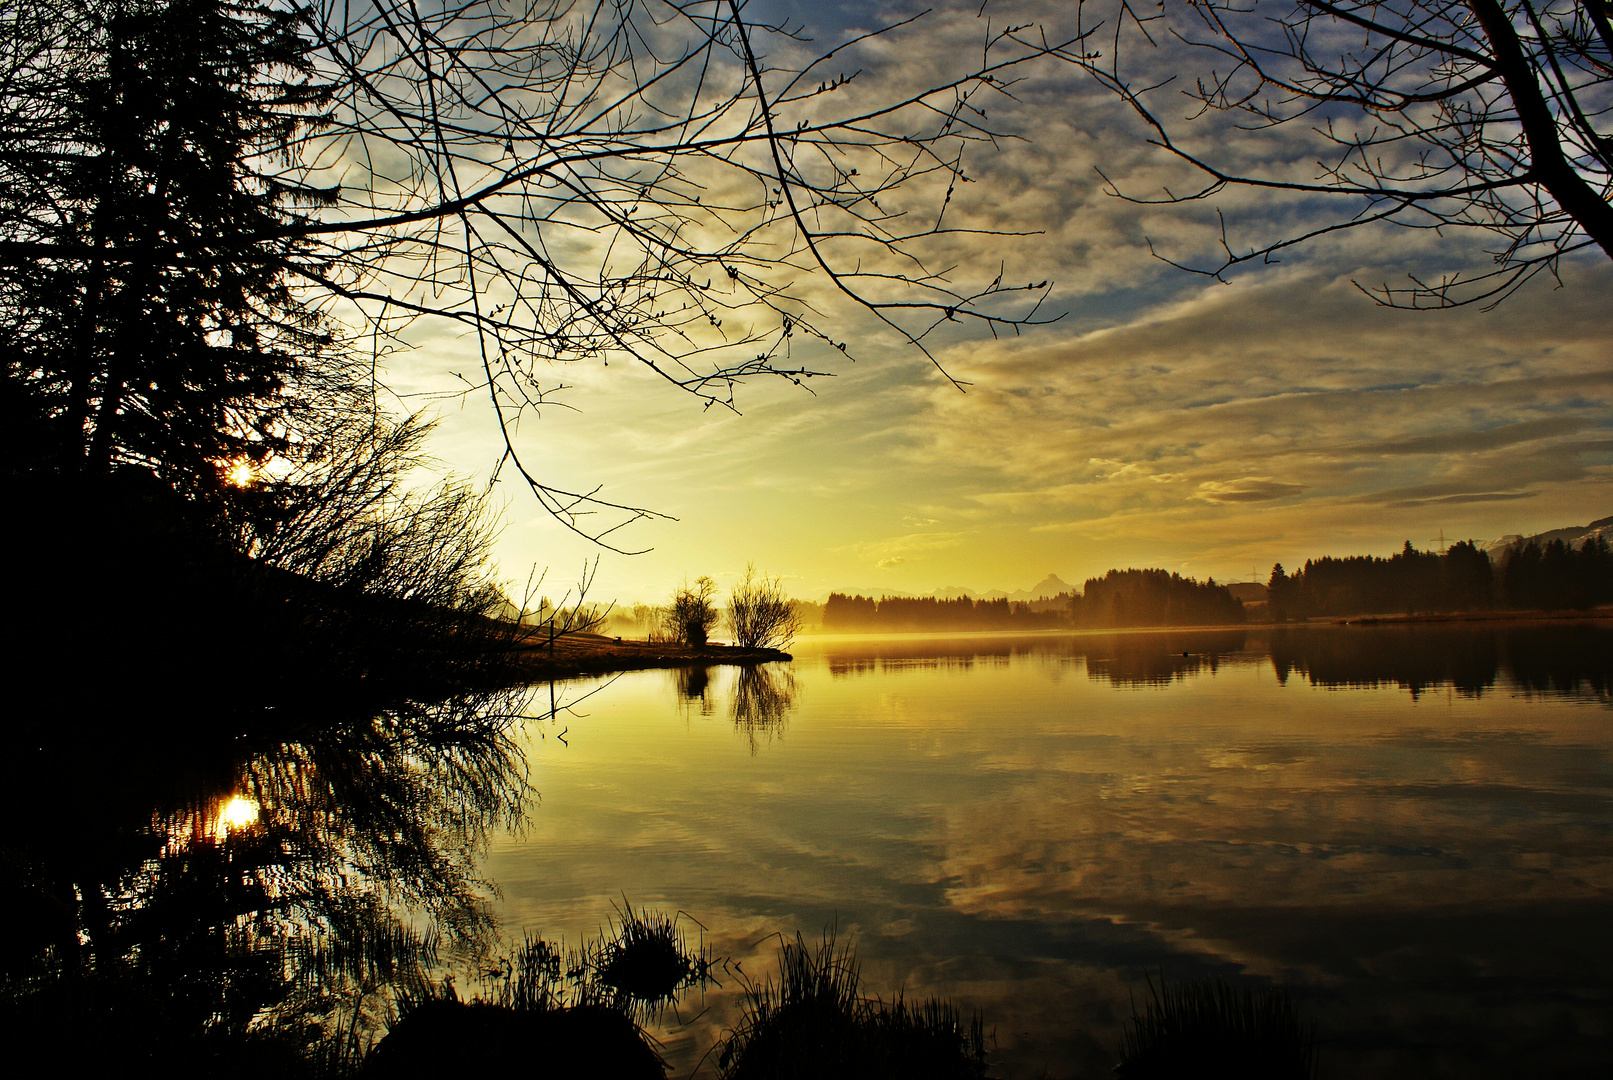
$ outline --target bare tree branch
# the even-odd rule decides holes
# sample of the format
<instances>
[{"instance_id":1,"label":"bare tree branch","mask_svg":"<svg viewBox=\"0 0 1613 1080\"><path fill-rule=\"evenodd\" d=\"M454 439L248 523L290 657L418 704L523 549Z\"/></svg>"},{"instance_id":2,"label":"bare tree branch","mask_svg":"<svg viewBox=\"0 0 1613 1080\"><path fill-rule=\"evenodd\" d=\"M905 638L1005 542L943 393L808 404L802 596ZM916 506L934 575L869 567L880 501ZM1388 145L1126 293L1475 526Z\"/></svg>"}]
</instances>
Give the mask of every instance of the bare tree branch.
<instances>
[{"instance_id":1,"label":"bare tree branch","mask_svg":"<svg viewBox=\"0 0 1613 1080\"><path fill-rule=\"evenodd\" d=\"M1283 249L1331 233L1379 224L1457 233L1475 230L1499 239L1492 270L1451 272L1403 287L1385 284L1363 290L1390 307L1441 307L1497 303L1543 270L1554 275L1562 256L1596 247L1613 258L1613 38L1601 0L1250 0L1210 0L1141 17L1124 2L1103 8L1115 25L1110 53L1061 53L1132 108L1164 151L1206 178L1193 192L1152 196L1122 190L1104 177L1111 194L1140 204L1179 204L1214 198L1233 188L1249 188L1337 203L1336 217L1286 236L1234 243L1222 218L1222 260L1202 265L1160 256L1170 263L1217 277L1245 263L1271 261ZM1241 131L1312 136L1325 151L1309 176L1285 164L1279 151L1258 171L1232 164L1224 145L1204 144L1202 126L1231 118ZM1186 123L1170 123L1161 85L1130 74L1160 50L1163 39L1216 65L1181 93L1196 107ZM1088 0L1081 15L1088 21L1100 3Z\"/></svg>"}]
</instances>

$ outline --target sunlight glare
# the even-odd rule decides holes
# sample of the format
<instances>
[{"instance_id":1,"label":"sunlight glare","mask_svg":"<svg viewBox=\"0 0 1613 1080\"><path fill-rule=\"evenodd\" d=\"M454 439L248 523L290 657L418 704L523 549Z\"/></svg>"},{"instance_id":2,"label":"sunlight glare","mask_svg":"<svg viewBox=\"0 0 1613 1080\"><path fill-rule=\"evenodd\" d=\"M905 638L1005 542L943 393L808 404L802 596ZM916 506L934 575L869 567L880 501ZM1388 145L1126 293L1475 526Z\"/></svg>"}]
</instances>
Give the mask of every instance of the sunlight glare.
<instances>
[{"instance_id":1,"label":"sunlight glare","mask_svg":"<svg viewBox=\"0 0 1613 1080\"><path fill-rule=\"evenodd\" d=\"M238 795L230 798L221 809L218 821L218 833L227 834L230 830L243 828L255 824L259 817L259 808L255 801Z\"/></svg>"},{"instance_id":2,"label":"sunlight glare","mask_svg":"<svg viewBox=\"0 0 1613 1080\"><path fill-rule=\"evenodd\" d=\"M255 472L251 464L246 461L241 461L232 465L226 472L226 480L235 486L243 488L250 486L255 478Z\"/></svg>"}]
</instances>

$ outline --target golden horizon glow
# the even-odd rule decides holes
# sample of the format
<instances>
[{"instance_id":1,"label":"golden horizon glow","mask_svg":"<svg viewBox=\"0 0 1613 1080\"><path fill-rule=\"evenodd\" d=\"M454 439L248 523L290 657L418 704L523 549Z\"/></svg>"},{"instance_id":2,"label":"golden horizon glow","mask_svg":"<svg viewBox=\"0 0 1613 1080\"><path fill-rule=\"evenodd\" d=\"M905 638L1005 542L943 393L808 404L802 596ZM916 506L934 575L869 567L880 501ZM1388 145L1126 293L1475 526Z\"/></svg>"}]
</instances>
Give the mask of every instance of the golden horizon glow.
<instances>
[{"instance_id":1,"label":"golden horizon glow","mask_svg":"<svg viewBox=\"0 0 1613 1080\"><path fill-rule=\"evenodd\" d=\"M1340 205L1229 194L1215 204L1147 208L1110 196L1108 186L1143 194L1185 181L1106 91L1070 68L1048 65L991 107L991 122L1025 138L970 150L967 183L946 206L948 280L964 290L1001 281L1052 281L1039 313L1060 321L1003 337L948 321L925 338L926 356L822 281L800 279L799 298L826 313L857 360L797 335L790 362L834 372L809 388L755 380L736 391L736 411L709 409L634 363L566 365L564 403L511 434L543 483L661 514L606 537L633 558L600 549L558 524L506 471L496 491L508 523L496 545L500 575L517 589L535 566L570 586L581 563L602 556L590 598L663 603L680 581L710 574L725 593L750 562L804 600L835 592L926 594L949 587L1016 592L1053 573L1076 586L1113 568L1156 567L1204 580L1264 581L1276 562L1292 569L1317 556L1392 555L1408 540L1425 550L1453 537L1486 546L1508 537L1584 525L1613 514L1613 368L1607 363L1613 266L1599 251L1564 256L1559 289L1547 274L1495 310L1401 311L1380 307L1360 289L1492 263L1479 235L1373 228L1331 234L1216 283L1161 262L1156 249L1198 266L1221 258L1223 210L1242 236L1298 235L1336 222ZM401 402L439 402L432 452L448 471L486 479L504 455L503 431L487 412L466 406L459 377L466 344L458 329L421 326L407 351L388 356L385 382ZM875 96L909 86L914 54L946 67L977 46L976 5L937 5L935 15L902 30L900 50L860 55L862 92ZM818 43L859 32L865 7L801 7ZM1271 132L1274 160L1309 160L1309 127ZM912 203L888 212L935 213L916 191Z\"/></svg>"}]
</instances>

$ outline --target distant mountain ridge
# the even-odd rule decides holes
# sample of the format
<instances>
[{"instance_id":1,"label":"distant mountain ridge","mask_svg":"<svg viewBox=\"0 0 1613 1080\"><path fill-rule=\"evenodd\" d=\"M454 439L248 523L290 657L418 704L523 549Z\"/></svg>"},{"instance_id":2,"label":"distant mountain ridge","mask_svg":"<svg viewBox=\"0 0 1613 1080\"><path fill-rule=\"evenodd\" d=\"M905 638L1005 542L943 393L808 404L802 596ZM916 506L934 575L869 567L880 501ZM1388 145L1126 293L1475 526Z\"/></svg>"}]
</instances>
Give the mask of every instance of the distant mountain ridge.
<instances>
[{"instance_id":1,"label":"distant mountain ridge","mask_svg":"<svg viewBox=\"0 0 1613 1080\"><path fill-rule=\"evenodd\" d=\"M1585 526L1571 526L1528 536L1517 534L1508 534L1490 543L1485 549L1493 561L1515 543L1533 540L1543 547L1553 541L1560 539L1566 544L1578 545L1587 539L1605 536L1613 543L1613 516L1596 520Z\"/></svg>"},{"instance_id":2,"label":"distant mountain ridge","mask_svg":"<svg viewBox=\"0 0 1613 1080\"><path fill-rule=\"evenodd\" d=\"M1049 573L1044 579L1027 590L1022 589L1010 592L1001 589L979 593L965 587L951 586L935 590L931 595L940 600L954 600L963 598L992 600L1007 599L1013 602L1027 602L1054 598L1061 594L1068 594L1077 591L1076 587L1064 581L1056 573Z\"/></svg>"}]
</instances>

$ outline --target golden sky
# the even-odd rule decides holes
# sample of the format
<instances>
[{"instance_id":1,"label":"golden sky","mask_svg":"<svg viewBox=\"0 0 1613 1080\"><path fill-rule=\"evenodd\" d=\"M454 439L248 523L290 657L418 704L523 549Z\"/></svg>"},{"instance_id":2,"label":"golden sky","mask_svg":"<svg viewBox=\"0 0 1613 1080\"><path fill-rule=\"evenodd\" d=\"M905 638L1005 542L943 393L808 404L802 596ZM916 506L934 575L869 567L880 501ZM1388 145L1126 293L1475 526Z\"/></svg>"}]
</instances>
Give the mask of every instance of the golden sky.
<instances>
[{"instance_id":1,"label":"golden sky","mask_svg":"<svg viewBox=\"0 0 1613 1080\"><path fill-rule=\"evenodd\" d=\"M1496 310L1410 313L1379 308L1355 286L1404 281L1406 272L1483 267L1487 237L1378 229L1340 233L1222 283L1180 272L1150 255L1147 241L1179 258L1211 258L1217 238L1213 204L1144 208L1105 195L1095 165L1127 190L1151 191L1182 176L1143 142L1134 120L1076 71L1047 65L991 109L991 122L1024 137L994 153L972 151L951 222L1037 233L1031 237L956 237L942 254L961 280L1053 281L1043 312L1063 319L1002 341L976 332L940 342L936 357L965 390L850 308L835 311L857 358L819 357L836 375L803 388L755 383L740 390L738 414L710 410L628 363L565 370L566 406L527 420L517 438L530 466L548 481L677 518L638 523L620 540L649 554L602 554L596 597L658 601L683 577L710 574L726 585L752 561L806 599L837 589L925 593L941 587L1020 590L1053 572L1076 584L1113 566L1156 566L1218 580L1244 580L1324 554L1389 553L1406 541L1432 548L1438 536L1481 540L1578 524L1613 514L1613 265L1598 254L1563 263L1561 287L1544 275ZM860 93L877 94L966 62L983 29L974 4L943 5L895 41L863 49ZM497 552L507 580L547 566L555 596L599 550L564 531L519 490L499 485L506 523ZM453 472L485 479L499 455L490 415L476 401L441 403L436 452ZM414 405L447 388L467 342L441 335L391 363L389 383ZM1338 215L1334 208L1230 194L1218 203L1238 228L1286 234ZM820 45L903 12L899 5L796 6ZM1306 158L1301 133L1233 147L1232 152Z\"/></svg>"}]
</instances>

